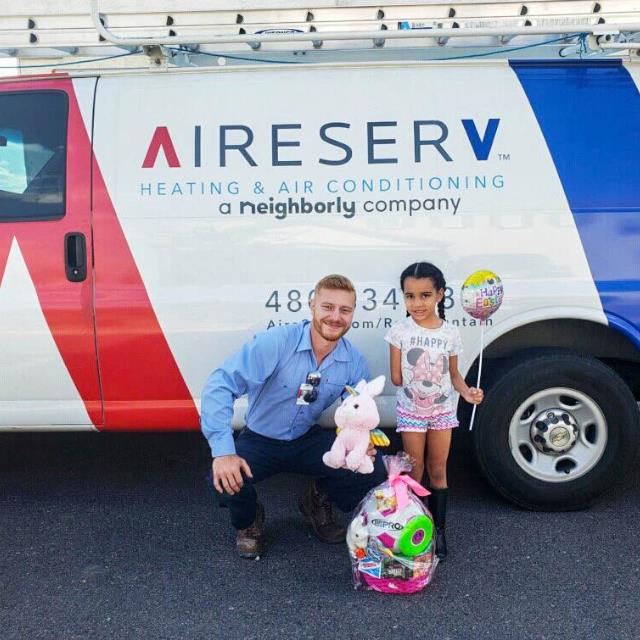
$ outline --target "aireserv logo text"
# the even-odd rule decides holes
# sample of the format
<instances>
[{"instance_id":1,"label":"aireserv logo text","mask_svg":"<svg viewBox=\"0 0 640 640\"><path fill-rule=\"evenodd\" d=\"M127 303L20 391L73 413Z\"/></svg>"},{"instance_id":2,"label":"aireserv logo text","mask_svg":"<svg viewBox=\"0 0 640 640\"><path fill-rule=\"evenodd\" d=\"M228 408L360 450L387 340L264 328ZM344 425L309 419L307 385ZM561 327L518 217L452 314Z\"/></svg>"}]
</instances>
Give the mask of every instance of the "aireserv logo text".
<instances>
[{"instance_id":1,"label":"aireserv logo text","mask_svg":"<svg viewBox=\"0 0 640 640\"><path fill-rule=\"evenodd\" d=\"M257 133L250 126L242 124L220 124L214 130L194 124L192 133L186 138L184 129L171 132L168 126L156 125L143 160L141 168L154 168L161 154L169 168L215 166L226 167L230 159L239 160L252 167L259 167L255 150L266 145L270 153L270 166L302 166L304 146L319 139L323 149L314 161L321 165L338 166L349 164L355 158L370 165L413 162L419 164L435 156L449 162L454 161L448 141L451 127L456 127L468 144L467 150L478 161L486 161L492 149L500 122L500 118L490 118L480 126L474 119L462 119L450 125L441 120L414 120L404 124L394 121L369 121L355 125L347 122L326 122L316 130L298 123L280 123L268 125L268 131L261 130ZM399 144L398 136L406 137L408 129L412 145Z\"/></svg>"}]
</instances>

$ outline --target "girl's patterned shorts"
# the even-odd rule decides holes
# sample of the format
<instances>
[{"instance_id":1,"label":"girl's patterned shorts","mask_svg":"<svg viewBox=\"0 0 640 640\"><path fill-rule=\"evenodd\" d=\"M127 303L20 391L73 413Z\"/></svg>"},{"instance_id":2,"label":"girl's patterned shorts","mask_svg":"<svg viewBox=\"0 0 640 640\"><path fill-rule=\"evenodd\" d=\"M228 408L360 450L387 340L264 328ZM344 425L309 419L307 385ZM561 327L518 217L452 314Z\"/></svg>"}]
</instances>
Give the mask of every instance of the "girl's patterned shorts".
<instances>
[{"instance_id":1,"label":"girl's patterned shorts","mask_svg":"<svg viewBox=\"0 0 640 640\"><path fill-rule=\"evenodd\" d=\"M455 413L450 412L433 416L425 416L413 413L397 406L397 432L426 432L429 430L441 430L450 429L460 426Z\"/></svg>"}]
</instances>

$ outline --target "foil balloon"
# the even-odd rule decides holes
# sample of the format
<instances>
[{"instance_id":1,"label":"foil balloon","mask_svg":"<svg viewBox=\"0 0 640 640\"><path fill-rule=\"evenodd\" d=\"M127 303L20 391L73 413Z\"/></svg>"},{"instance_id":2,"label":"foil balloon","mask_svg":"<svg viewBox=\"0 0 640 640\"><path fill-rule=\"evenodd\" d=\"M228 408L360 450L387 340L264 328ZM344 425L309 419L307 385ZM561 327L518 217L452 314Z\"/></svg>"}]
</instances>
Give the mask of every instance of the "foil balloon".
<instances>
[{"instance_id":1,"label":"foil balloon","mask_svg":"<svg viewBox=\"0 0 640 640\"><path fill-rule=\"evenodd\" d=\"M494 272L487 270L479 270L470 275L463 284L461 291L461 303L465 311L472 317L481 321L480 342L480 350L476 388L480 388L480 382L483 362L484 340L484 328L487 319L499 309L503 299L503 287L501 279ZM477 407L474 403L468 430L472 430Z\"/></svg>"},{"instance_id":2,"label":"foil balloon","mask_svg":"<svg viewBox=\"0 0 640 640\"><path fill-rule=\"evenodd\" d=\"M461 292L461 302L464 310L473 317L479 320L485 320L491 316L501 305L503 297L503 287L501 279L494 272L487 270L480 270L475 272L467 278L463 284Z\"/></svg>"}]
</instances>

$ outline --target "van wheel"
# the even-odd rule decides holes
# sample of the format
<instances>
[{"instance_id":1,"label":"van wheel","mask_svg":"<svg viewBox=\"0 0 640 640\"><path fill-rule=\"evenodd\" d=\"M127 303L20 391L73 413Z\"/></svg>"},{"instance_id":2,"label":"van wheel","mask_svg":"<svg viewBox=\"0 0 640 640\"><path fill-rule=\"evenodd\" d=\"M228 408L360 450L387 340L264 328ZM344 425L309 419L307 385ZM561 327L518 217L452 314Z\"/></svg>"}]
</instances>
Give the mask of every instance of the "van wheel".
<instances>
[{"instance_id":1,"label":"van wheel","mask_svg":"<svg viewBox=\"0 0 640 640\"><path fill-rule=\"evenodd\" d=\"M613 370L596 359L564 353L549 353L544 355L531 356L506 366L498 373L479 408L473 439L476 456L488 480L500 494L520 506L528 509L561 511L586 507L624 475L624 471L636 454L640 440L640 412L633 396L627 386Z\"/></svg>"}]
</instances>

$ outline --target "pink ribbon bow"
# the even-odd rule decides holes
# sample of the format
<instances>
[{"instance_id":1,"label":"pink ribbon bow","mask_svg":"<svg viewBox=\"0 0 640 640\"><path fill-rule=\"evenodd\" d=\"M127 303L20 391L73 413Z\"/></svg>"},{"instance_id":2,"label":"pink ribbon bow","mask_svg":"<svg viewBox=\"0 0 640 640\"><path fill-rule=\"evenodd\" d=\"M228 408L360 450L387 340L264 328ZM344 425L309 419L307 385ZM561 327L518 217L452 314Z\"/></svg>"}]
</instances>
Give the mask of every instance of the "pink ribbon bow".
<instances>
[{"instance_id":1,"label":"pink ribbon bow","mask_svg":"<svg viewBox=\"0 0 640 640\"><path fill-rule=\"evenodd\" d=\"M394 473L389 475L389 483L395 491L397 507L400 510L405 508L409 502L408 489L410 487L416 495L424 497L430 494L430 492L408 475L402 474Z\"/></svg>"}]
</instances>

